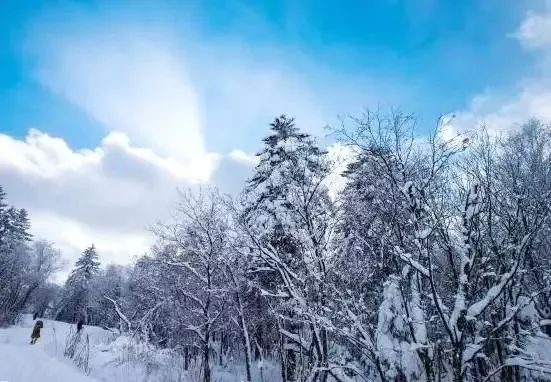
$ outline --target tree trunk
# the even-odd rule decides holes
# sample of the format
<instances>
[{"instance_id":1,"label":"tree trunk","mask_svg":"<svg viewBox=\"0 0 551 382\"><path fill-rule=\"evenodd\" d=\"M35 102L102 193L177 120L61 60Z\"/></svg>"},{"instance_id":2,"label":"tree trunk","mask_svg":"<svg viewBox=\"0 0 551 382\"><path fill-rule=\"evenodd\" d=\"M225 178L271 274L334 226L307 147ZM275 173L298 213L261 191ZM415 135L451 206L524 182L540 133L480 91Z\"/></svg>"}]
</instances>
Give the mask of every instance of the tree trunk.
<instances>
[{"instance_id":1,"label":"tree trunk","mask_svg":"<svg viewBox=\"0 0 551 382\"><path fill-rule=\"evenodd\" d=\"M280 356L281 372L282 382L288 382L287 375L287 369L286 365L287 365L285 348L284 343L285 345L285 340L282 334L279 334L279 343L280 345L279 350ZM278 327L280 327L279 322L279 318L278 321Z\"/></svg>"},{"instance_id":2,"label":"tree trunk","mask_svg":"<svg viewBox=\"0 0 551 382\"><path fill-rule=\"evenodd\" d=\"M321 333L322 347L323 355L323 359L322 366L326 368L330 367L329 366L328 361L328 345L327 330L324 328L322 328ZM321 380L322 382L326 382L328 376L328 372L324 371L321 376Z\"/></svg>"},{"instance_id":3,"label":"tree trunk","mask_svg":"<svg viewBox=\"0 0 551 382\"><path fill-rule=\"evenodd\" d=\"M203 346L203 382L211 382L211 377L210 360L209 358L210 354L209 341L210 339L208 333L205 337L206 340Z\"/></svg>"},{"instance_id":4,"label":"tree trunk","mask_svg":"<svg viewBox=\"0 0 551 382\"><path fill-rule=\"evenodd\" d=\"M224 349L225 335L222 333L220 333L220 337L219 352L219 366L223 366L223 359Z\"/></svg>"},{"instance_id":5,"label":"tree trunk","mask_svg":"<svg viewBox=\"0 0 551 382\"><path fill-rule=\"evenodd\" d=\"M286 362L286 370L287 382L292 382L296 381L296 377L297 361L296 352L292 349L287 349L285 350L286 356L285 354Z\"/></svg>"},{"instance_id":6,"label":"tree trunk","mask_svg":"<svg viewBox=\"0 0 551 382\"><path fill-rule=\"evenodd\" d=\"M189 350L188 346L185 346L184 351L184 370L186 370L186 372L189 368Z\"/></svg>"},{"instance_id":7,"label":"tree trunk","mask_svg":"<svg viewBox=\"0 0 551 382\"><path fill-rule=\"evenodd\" d=\"M462 351L458 350L459 349L454 349L453 355L452 358L453 378L453 382L463 382L462 365Z\"/></svg>"},{"instance_id":8,"label":"tree trunk","mask_svg":"<svg viewBox=\"0 0 551 382\"><path fill-rule=\"evenodd\" d=\"M252 382L251 369L251 355L250 340L248 331L242 312L240 314L240 319L242 331L242 336L244 348L245 356L245 364L246 370L247 382Z\"/></svg>"}]
</instances>

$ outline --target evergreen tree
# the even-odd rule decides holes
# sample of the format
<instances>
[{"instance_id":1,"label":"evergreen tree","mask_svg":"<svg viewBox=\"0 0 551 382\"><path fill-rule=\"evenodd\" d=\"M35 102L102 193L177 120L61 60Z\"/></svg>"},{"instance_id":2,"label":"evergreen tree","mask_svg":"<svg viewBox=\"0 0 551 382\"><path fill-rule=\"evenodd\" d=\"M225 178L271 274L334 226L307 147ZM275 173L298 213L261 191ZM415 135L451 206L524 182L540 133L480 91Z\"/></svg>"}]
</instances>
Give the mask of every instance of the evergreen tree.
<instances>
[{"instance_id":1,"label":"evergreen tree","mask_svg":"<svg viewBox=\"0 0 551 382\"><path fill-rule=\"evenodd\" d=\"M347 181L345 186L340 195L340 210L337 234L336 249L339 253L343 279L338 281L343 289L350 290L355 304L367 303L371 306L379 306L383 298L383 284L390 275L401 271L402 267L391 253L392 248L385 239L390 231L388 227L395 222L407 222L407 214L403 212L405 203L395 197L397 193L392 182L385 171L381 170L374 155L364 154L348 165L343 174ZM378 313L376 309L366 309L363 315L371 326L376 326ZM383 156L392 169L393 174L398 172L397 166L393 162L387 150L379 150L378 154Z\"/></svg>"},{"instance_id":2,"label":"evergreen tree","mask_svg":"<svg viewBox=\"0 0 551 382\"><path fill-rule=\"evenodd\" d=\"M12 206L8 206L5 200L6 194L0 185L0 297L0 325L8 323L13 323L23 308L33 290L31 276L31 257L29 253L30 248L28 243L31 239L29 219L25 210L19 210Z\"/></svg>"},{"instance_id":3,"label":"evergreen tree","mask_svg":"<svg viewBox=\"0 0 551 382\"><path fill-rule=\"evenodd\" d=\"M5 203L6 194L2 186L0 184L0 213L2 213L7 205Z\"/></svg>"},{"instance_id":4,"label":"evergreen tree","mask_svg":"<svg viewBox=\"0 0 551 382\"><path fill-rule=\"evenodd\" d=\"M248 197L248 212L256 212L256 216L265 214L277 221L271 225L277 225L278 215L277 210L278 204L286 209L290 207L287 198L292 181L307 182L312 173L327 172L327 167L322 160L326 153L316 146L309 135L301 132L295 125L293 118L282 115L270 124L271 133L263 141L265 145L264 149L257 155L259 162L255 169L255 173L247 183L245 193Z\"/></svg>"},{"instance_id":5,"label":"evergreen tree","mask_svg":"<svg viewBox=\"0 0 551 382\"><path fill-rule=\"evenodd\" d=\"M78 260L75 264L75 267L69 279L72 279L78 282L80 281L86 283L84 284L89 284L90 280L98 273L100 264L97 252L94 245L92 245L86 249Z\"/></svg>"},{"instance_id":6,"label":"evergreen tree","mask_svg":"<svg viewBox=\"0 0 551 382\"><path fill-rule=\"evenodd\" d=\"M4 191L2 186L0 184L0 247L4 244L5 240L6 230L7 232L7 218L6 209L8 206L5 202L6 197L6 193Z\"/></svg>"},{"instance_id":7,"label":"evergreen tree","mask_svg":"<svg viewBox=\"0 0 551 382\"><path fill-rule=\"evenodd\" d=\"M27 211L24 209L20 209L16 211L14 219L14 226L15 230L18 240L24 241L28 242L32 240L32 236L29 231L30 229L30 222Z\"/></svg>"},{"instance_id":8,"label":"evergreen tree","mask_svg":"<svg viewBox=\"0 0 551 382\"><path fill-rule=\"evenodd\" d=\"M326 155L308 134L303 133L296 127L292 118L282 115L271 124L270 134L264 140L264 148L258 155L259 161L252 178L248 181L245 193L246 200L245 219L259 228L260 242L275 251L278 261L282 262L287 270L303 275L304 284L300 286L307 297L317 301L313 304L323 304L324 294L319 292L326 276L324 265L324 244L327 237L328 212L331 204L326 189L322 184L329 171ZM303 324L299 317L306 312L297 312L296 296L285 301L278 297L269 304L275 303L280 313L277 317L277 324L280 333L288 333L280 337L282 365L282 380L293 381L298 378L297 364L299 355L298 332ZM267 267L272 269L268 272L255 272L258 284L264 295L279 296L283 293L292 296L286 276L273 271L279 266L260 256L256 265L260 268ZM325 354L317 356L319 368L325 360ZM325 332L321 329L322 343L326 343ZM259 307L265 302L259 300ZM312 264L316 264L313 269L309 269Z\"/></svg>"},{"instance_id":9,"label":"evergreen tree","mask_svg":"<svg viewBox=\"0 0 551 382\"><path fill-rule=\"evenodd\" d=\"M90 321L89 313L91 305L91 294L92 280L99 272L100 268L100 264L94 244L84 251L75 264L75 267L67 279L65 286L65 295L61 302L61 306L57 315L57 319L73 322L77 322L81 320L87 323Z\"/></svg>"}]
</instances>

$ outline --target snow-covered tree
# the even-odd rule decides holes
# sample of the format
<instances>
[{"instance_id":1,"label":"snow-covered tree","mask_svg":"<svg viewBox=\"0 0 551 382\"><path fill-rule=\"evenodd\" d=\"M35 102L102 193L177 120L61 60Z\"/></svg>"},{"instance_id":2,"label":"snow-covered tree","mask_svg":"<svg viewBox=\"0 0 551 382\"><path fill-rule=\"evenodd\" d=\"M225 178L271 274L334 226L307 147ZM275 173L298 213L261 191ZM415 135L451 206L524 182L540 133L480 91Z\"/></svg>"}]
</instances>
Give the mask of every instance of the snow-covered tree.
<instances>
[{"instance_id":1,"label":"snow-covered tree","mask_svg":"<svg viewBox=\"0 0 551 382\"><path fill-rule=\"evenodd\" d=\"M376 346L381 355L380 360L386 379L390 381L417 381L421 379L421 363L417 354L414 350L414 342L409 329L405 305L399 284L402 280L392 274L384 284L383 299L378 311L378 320L376 334Z\"/></svg>"},{"instance_id":2,"label":"snow-covered tree","mask_svg":"<svg viewBox=\"0 0 551 382\"><path fill-rule=\"evenodd\" d=\"M155 231L159 239L155 252L157 259L165 268L169 268L174 278L172 284L180 305L178 309L182 312L178 329L195 339L195 343L202 355L202 377L204 382L212 381L211 356L216 333L223 336L218 338L222 342L227 319L229 284L232 280L227 277L224 258L229 254L227 236L229 231L228 214L220 197L213 191L208 190L195 194L182 191L179 204L172 223L160 224Z\"/></svg>"},{"instance_id":3,"label":"snow-covered tree","mask_svg":"<svg viewBox=\"0 0 551 382\"><path fill-rule=\"evenodd\" d=\"M61 305L58 310L57 319L72 322L82 321L89 324L92 304L93 291L92 287L94 277L98 275L100 268L99 258L94 245L90 245L82 254L76 262L74 267L65 284L64 296L61 301Z\"/></svg>"},{"instance_id":4,"label":"snow-covered tree","mask_svg":"<svg viewBox=\"0 0 551 382\"><path fill-rule=\"evenodd\" d=\"M21 312L35 287L33 282L31 264L32 260L29 243L31 239L30 224L26 211L7 205L5 193L0 185L0 296L0 325L12 324Z\"/></svg>"},{"instance_id":5,"label":"snow-covered tree","mask_svg":"<svg viewBox=\"0 0 551 382\"><path fill-rule=\"evenodd\" d=\"M130 329L127 322L122 318L117 310L123 308L125 311L128 305L125 300L128 294L128 269L124 266L111 264L100 270L94 278L92 283L94 291L91 303L94 312L93 323L110 328L118 328L122 331Z\"/></svg>"},{"instance_id":6,"label":"snow-covered tree","mask_svg":"<svg viewBox=\"0 0 551 382\"><path fill-rule=\"evenodd\" d=\"M264 139L265 147L258 155L259 162L245 192L245 207L240 226L249 239L255 258L258 286L261 292L276 309L282 350L282 378L286 381L292 381L308 377L325 382L329 371L329 334L322 318L328 306L329 285L333 263L329 245L335 222L334 209L324 182L328 177L330 169L326 153L317 146L311 137L299 131L292 119L282 116L272 122L270 135Z\"/></svg>"},{"instance_id":7,"label":"snow-covered tree","mask_svg":"<svg viewBox=\"0 0 551 382\"><path fill-rule=\"evenodd\" d=\"M546 182L541 179L534 183L534 176L541 173L546 161L531 162L534 171L519 172L526 164L526 153L512 157L509 153L523 152L509 145L518 139L513 135L509 141L498 141L482 134L470 139L460 136L444 140L437 130L426 144L419 143L404 128L405 116L398 114L387 116L367 114L353 130L344 132L345 140L365 157L374 158L373 163L388 181L387 193L398 210L386 224L386 233L380 238L392 256L401 263L400 283L412 346L418 354L424 369L424 379L478 380L492 376L499 372L503 380L518 380L515 370L522 363L515 360L522 348L516 318L520 311L536 297L531 291L522 292L521 280L525 277L525 260L534 251L535 241L548 219L549 211L548 193L542 188L527 199L530 184ZM381 248L370 244L369 224L364 230L367 234L363 241L367 248ZM511 343L498 340L504 335L516 339Z\"/></svg>"}]
</instances>

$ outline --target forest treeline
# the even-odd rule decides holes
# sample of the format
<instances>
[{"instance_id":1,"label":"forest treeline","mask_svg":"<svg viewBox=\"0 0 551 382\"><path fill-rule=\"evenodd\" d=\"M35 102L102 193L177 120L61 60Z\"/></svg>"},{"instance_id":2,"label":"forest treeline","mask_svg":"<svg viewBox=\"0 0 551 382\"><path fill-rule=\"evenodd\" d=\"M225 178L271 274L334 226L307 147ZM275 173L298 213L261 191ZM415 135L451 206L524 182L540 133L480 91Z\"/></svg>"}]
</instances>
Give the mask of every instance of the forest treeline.
<instances>
[{"instance_id":1,"label":"forest treeline","mask_svg":"<svg viewBox=\"0 0 551 382\"><path fill-rule=\"evenodd\" d=\"M480 128L476 133L449 136L439 124L432 135L423 138L415 135L415 118L399 112L367 112L332 132L351 156L343 175L346 185L335 195L329 192L336 167L314 138L300 131L291 117L276 117L257 157L258 163L240 195L232 198L211 188L181 192L172 219L152 228L157 240L149 252L129 266L100 265L95 247L86 248L62 288L47 281L58 268L61 256L51 243L31 240L26 211L7 206L3 192L0 197L0 323L13 323L24 310L60 320L96 325L134 335L158 347L178 351L187 366L194 362L200 364L203 382L211 382L212 367L239 359L250 382L252 367L262 367L264 359L280 363L281 381L541 381L551 379L551 357L544 358L551 348L551 233L551 126L535 120L497 137Z\"/></svg>"}]
</instances>

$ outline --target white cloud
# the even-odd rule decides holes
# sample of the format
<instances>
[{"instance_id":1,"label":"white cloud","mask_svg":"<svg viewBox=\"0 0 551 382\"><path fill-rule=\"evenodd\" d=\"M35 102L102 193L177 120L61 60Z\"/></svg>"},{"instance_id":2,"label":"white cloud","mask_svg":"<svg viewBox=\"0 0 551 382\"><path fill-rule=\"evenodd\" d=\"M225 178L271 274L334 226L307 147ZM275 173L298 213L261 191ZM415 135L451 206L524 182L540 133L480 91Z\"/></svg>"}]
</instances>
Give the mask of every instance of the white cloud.
<instances>
[{"instance_id":1,"label":"white cloud","mask_svg":"<svg viewBox=\"0 0 551 382\"><path fill-rule=\"evenodd\" d=\"M539 48L546 47L551 45L551 13L541 13L529 12L523 21L518 30L513 36L517 38L526 46L530 48Z\"/></svg>"},{"instance_id":2,"label":"white cloud","mask_svg":"<svg viewBox=\"0 0 551 382\"><path fill-rule=\"evenodd\" d=\"M31 214L32 222L32 231L36 238L46 238L54 243L63 255L64 259L69 260L56 277L57 281L62 283L73 266L73 262L82 251L93 243L96 247L101 261L105 264L128 264L131 259L146 253L154 237L144 229L140 230L121 232L105 230L100 227L90 226L59 214L57 211L43 211L39 210Z\"/></svg>"},{"instance_id":3,"label":"white cloud","mask_svg":"<svg viewBox=\"0 0 551 382\"><path fill-rule=\"evenodd\" d=\"M54 241L64 252L67 258L72 260L86 247L92 243L96 244L104 262L126 263L134 256L146 252L153 239L146 229L159 220L167 218L171 208L176 201L177 188L184 188L203 183L207 180L191 171L189 166L174 158L158 155L155 151L135 146L124 133L111 132L102 141L99 146L91 150L72 150L62 138L55 138L36 130L31 130L24 141L0 133L0 178L8 194L8 202L20 208L27 208L30 212L33 234L37 237ZM231 178L220 178L216 180L223 191L233 190L237 183L240 187L245 177L235 178L236 174L246 174L250 166L250 157L238 150L227 156L209 156L208 176L216 169L230 168Z\"/></svg>"},{"instance_id":4,"label":"white cloud","mask_svg":"<svg viewBox=\"0 0 551 382\"><path fill-rule=\"evenodd\" d=\"M79 153L73 152L62 139L54 138L44 134L37 130L31 129L25 141L18 141L6 135L0 135L0 166L10 166L25 174L42 178L53 178L63 172L70 171L77 171L81 168L98 165L100 159L100 155L99 151L84 150Z\"/></svg>"},{"instance_id":5,"label":"white cloud","mask_svg":"<svg viewBox=\"0 0 551 382\"><path fill-rule=\"evenodd\" d=\"M551 121L551 12L536 13L531 11L526 16L516 32L511 35L518 40L520 44L528 49L534 56L534 67L530 75L520 80L511 92L505 93L489 90L473 97L467 110L460 111L452 124L456 131L475 130L482 124L486 125L489 131L496 134L516 128L532 118L541 119L545 121Z\"/></svg>"}]
</instances>

